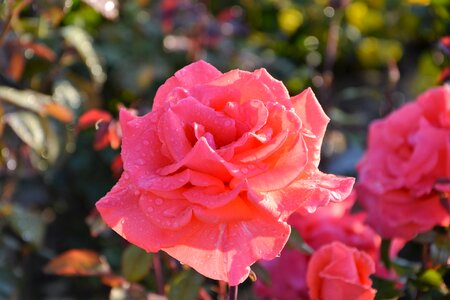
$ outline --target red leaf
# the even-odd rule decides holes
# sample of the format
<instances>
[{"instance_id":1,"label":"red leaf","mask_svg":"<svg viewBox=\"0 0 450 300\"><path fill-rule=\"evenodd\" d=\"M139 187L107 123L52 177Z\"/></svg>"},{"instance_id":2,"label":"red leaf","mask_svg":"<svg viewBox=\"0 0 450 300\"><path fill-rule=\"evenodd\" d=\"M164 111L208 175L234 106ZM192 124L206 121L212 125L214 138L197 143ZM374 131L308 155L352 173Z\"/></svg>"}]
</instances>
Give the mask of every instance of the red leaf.
<instances>
[{"instance_id":1,"label":"red leaf","mask_svg":"<svg viewBox=\"0 0 450 300\"><path fill-rule=\"evenodd\" d=\"M114 176L114 177L118 179L121 175L123 171L123 162L121 158L121 156L119 153L113 160L111 164L111 170Z\"/></svg>"},{"instance_id":2,"label":"red leaf","mask_svg":"<svg viewBox=\"0 0 450 300\"><path fill-rule=\"evenodd\" d=\"M105 275L101 277L101 282L106 285L115 288L113 287L118 287L122 285L122 284L126 282L124 278L120 276L116 275Z\"/></svg>"},{"instance_id":3,"label":"red leaf","mask_svg":"<svg viewBox=\"0 0 450 300\"><path fill-rule=\"evenodd\" d=\"M94 142L94 149L97 150L101 150L109 146L110 146L109 123L100 123L96 132Z\"/></svg>"},{"instance_id":4,"label":"red leaf","mask_svg":"<svg viewBox=\"0 0 450 300\"><path fill-rule=\"evenodd\" d=\"M439 42L439 46L446 55L450 55L450 36L445 36L441 38Z\"/></svg>"},{"instance_id":5,"label":"red leaf","mask_svg":"<svg viewBox=\"0 0 450 300\"><path fill-rule=\"evenodd\" d=\"M11 55L8 69L6 72L11 78L17 81L21 78L25 65L25 60L23 55L23 51L17 50L15 50Z\"/></svg>"},{"instance_id":6,"label":"red leaf","mask_svg":"<svg viewBox=\"0 0 450 300\"><path fill-rule=\"evenodd\" d=\"M110 113L106 111L97 109L91 109L80 116L78 123L77 129L82 130L92 126L97 123L102 121L105 122L109 122L113 119Z\"/></svg>"},{"instance_id":7,"label":"red leaf","mask_svg":"<svg viewBox=\"0 0 450 300\"><path fill-rule=\"evenodd\" d=\"M109 124L108 130L110 143L110 144L113 149L118 149L121 143L121 137L120 126L117 122L113 121Z\"/></svg>"},{"instance_id":8,"label":"red leaf","mask_svg":"<svg viewBox=\"0 0 450 300\"><path fill-rule=\"evenodd\" d=\"M101 275L110 274L110 267L104 257L93 251L84 249L73 249L67 251L51 260L44 268L44 273L67 276L84 276Z\"/></svg>"},{"instance_id":9,"label":"red leaf","mask_svg":"<svg viewBox=\"0 0 450 300\"><path fill-rule=\"evenodd\" d=\"M51 116L64 123L71 123L73 120L73 114L71 110L63 106L56 103L49 103L44 105L43 110L44 114L50 115Z\"/></svg>"},{"instance_id":10,"label":"red leaf","mask_svg":"<svg viewBox=\"0 0 450 300\"><path fill-rule=\"evenodd\" d=\"M54 51L45 45L44 44L28 42L22 42L22 47L25 48L29 49L33 51L35 55L45 59L53 63L56 59L56 55Z\"/></svg>"}]
</instances>

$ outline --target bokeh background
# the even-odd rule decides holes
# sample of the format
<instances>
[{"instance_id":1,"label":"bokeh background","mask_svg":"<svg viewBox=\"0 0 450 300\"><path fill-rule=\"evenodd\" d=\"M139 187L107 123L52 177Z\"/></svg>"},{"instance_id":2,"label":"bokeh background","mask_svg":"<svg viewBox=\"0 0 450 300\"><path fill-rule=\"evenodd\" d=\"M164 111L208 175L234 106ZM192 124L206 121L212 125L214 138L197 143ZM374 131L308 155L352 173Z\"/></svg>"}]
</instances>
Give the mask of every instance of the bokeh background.
<instances>
[{"instance_id":1,"label":"bokeh background","mask_svg":"<svg viewBox=\"0 0 450 300\"><path fill-rule=\"evenodd\" d=\"M355 176L355 165L364 151L367 127L371 120L383 116L426 89L445 80L449 46L442 38L450 33L450 4L448 0L246 0L239 1L195 0L83 0L2 0L0 7L0 299L159 299L156 294L164 283L170 299L195 299L200 287L200 295L220 298L224 288L177 264L164 254L150 255L132 246L105 227L94 208L94 203L111 188L121 172L120 149L120 129L117 122L118 106L133 108L140 114L150 111L156 89L178 69L195 60L204 59L224 72L236 68L248 70L264 67L276 78L283 81L293 96L310 85L332 120L323 145L322 171ZM246 282L240 290L241 299L253 299L250 282ZM157 282L154 269L161 269L165 282ZM54 258L72 249L78 249L64 257Z\"/></svg>"}]
</instances>

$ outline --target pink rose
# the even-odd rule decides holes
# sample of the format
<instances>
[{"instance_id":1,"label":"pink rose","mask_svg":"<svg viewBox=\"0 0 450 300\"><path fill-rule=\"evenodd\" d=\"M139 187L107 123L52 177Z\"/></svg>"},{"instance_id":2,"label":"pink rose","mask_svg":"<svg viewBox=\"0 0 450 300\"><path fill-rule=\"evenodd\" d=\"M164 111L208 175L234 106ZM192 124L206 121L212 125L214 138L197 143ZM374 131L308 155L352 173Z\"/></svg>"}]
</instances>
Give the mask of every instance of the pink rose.
<instances>
[{"instance_id":1,"label":"pink rose","mask_svg":"<svg viewBox=\"0 0 450 300\"><path fill-rule=\"evenodd\" d=\"M450 177L450 87L444 86L431 89L418 97L417 101L406 104L383 119L375 121L370 125L368 148L366 153L358 165L359 177L358 191L362 202L369 214L368 222L385 238L400 237L408 239L418 233L426 231L437 225L448 225L450 221L448 197L441 197L450 191L449 181Z\"/></svg>"},{"instance_id":2,"label":"pink rose","mask_svg":"<svg viewBox=\"0 0 450 300\"><path fill-rule=\"evenodd\" d=\"M328 120L311 89L291 98L283 84L269 75L265 69L249 72L234 70L223 74L206 62L200 61L179 70L160 87L155 97L152 112L139 118L123 110L119 115L123 134L122 155L125 171L116 186L96 204L106 223L130 242L152 252L162 250L206 276L236 285L246 279L250 270L249 266L259 259L274 259L284 247L291 230L285 220L296 210L326 205L330 201L340 201L348 195L353 185L353 179L324 174L318 170L321 143Z\"/></svg>"},{"instance_id":3,"label":"pink rose","mask_svg":"<svg viewBox=\"0 0 450 300\"><path fill-rule=\"evenodd\" d=\"M316 212L312 214L301 215L296 213L289 218L288 223L296 229L307 244L316 250L323 246L336 241L340 242L363 251L369 255L375 262L379 261L379 248L381 244L381 238L367 225L363 223L367 214L363 213L350 214L350 211L356 199L356 194L352 193L346 200L340 203L332 203L325 207L318 208ZM270 285L258 280L255 285L255 289L256 293L266 299L270 299L274 298L287 300L308 299L308 292L306 282L306 271L310 258L309 256L295 249L284 249L280 257L270 261L265 261L261 262L262 266L266 269L271 279ZM381 263L377 263L377 270L385 275L391 275L382 267Z\"/></svg>"},{"instance_id":4,"label":"pink rose","mask_svg":"<svg viewBox=\"0 0 450 300\"><path fill-rule=\"evenodd\" d=\"M324 246L314 253L310 260L307 272L307 283L311 300L370 300L375 298L376 291L371 288L372 282L369 276L374 273L375 269L373 261L370 256L365 253L354 248L350 248L339 242L334 242Z\"/></svg>"}]
</instances>

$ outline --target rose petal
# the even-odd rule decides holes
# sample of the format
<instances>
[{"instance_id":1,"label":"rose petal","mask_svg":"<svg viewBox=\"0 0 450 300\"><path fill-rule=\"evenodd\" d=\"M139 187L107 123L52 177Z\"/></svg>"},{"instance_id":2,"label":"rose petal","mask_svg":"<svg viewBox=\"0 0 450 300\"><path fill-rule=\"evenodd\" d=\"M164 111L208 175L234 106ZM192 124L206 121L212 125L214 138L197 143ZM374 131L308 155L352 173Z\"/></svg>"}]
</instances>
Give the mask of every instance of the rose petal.
<instances>
[{"instance_id":1,"label":"rose petal","mask_svg":"<svg viewBox=\"0 0 450 300\"><path fill-rule=\"evenodd\" d=\"M170 94L174 89L179 88L190 88L196 85L203 84L213 80L221 75L222 73L216 69L216 68L204 61L200 60L189 65L178 71L161 86L158 90L155 96L153 104L153 110L161 108L166 102L170 101L174 101L174 99L170 99ZM177 98L172 95L177 101L185 97L182 96ZM186 96L187 94L183 95Z\"/></svg>"},{"instance_id":2,"label":"rose petal","mask_svg":"<svg viewBox=\"0 0 450 300\"><path fill-rule=\"evenodd\" d=\"M106 224L119 234L130 242L148 251L156 252L162 247L169 247L178 243L178 239L186 234L190 234L189 230L181 231L174 231L166 230L162 231L151 222L139 206L139 201L141 194L137 187L133 185L129 176L125 172L111 191L96 203L96 207Z\"/></svg>"},{"instance_id":3,"label":"rose petal","mask_svg":"<svg viewBox=\"0 0 450 300\"><path fill-rule=\"evenodd\" d=\"M223 206L231 201L235 200L244 187L246 187L246 182L242 181L242 182L231 189L222 187L215 186L211 187L194 187L189 189L182 194L186 197L186 199L193 203L199 204L206 207L211 208L217 208Z\"/></svg>"},{"instance_id":4,"label":"rose petal","mask_svg":"<svg viewBox=\"0 0 450 300\"><path fill-rule=\"evenodd\" d=\"M198 172L208 174L216 177L224 181L228 181L232 178L228 170L224 165L226 161L213 150L210 146L207 141L205 137L201 137L188 154L181 160L173 164L170 164L158 170L158 174L165 175L175 172L184 166Z\"/></svg>"},{"instance_id":5,"label":"rose petal","mask_svg":"<svg viewBox=\"0 0 450 300\"><path fill-rule=\"evenodd\" d=\"M172 158L176 161L180 161L192 148L191 144L187 138L185 133L183 124L176 114L170 109L164 113L163 113L158 124L158 134L160 139L165 145Z\"/></svg>"},{"instance_id":6,"label":"rose petal","mask_svg":"<svg viewBox=\"0 0 450 300\"><path fill-rule=\"evenodd\" d=\"M183 198L175 199L160 198L151 193L144 193L139 199L139 205L141 209L153 224L159 228L164 229L178 229L184 226L190 222L192 218L192 208L190 203Z\"/></svg>"},{"instance_id":7,"label":"rose petal","mask_svg":"<svg viewBox=\"0 0 450 300\"><path fill-rule=\"evenodd\" d=\"M318 171L309 179L300 179L304 189L312 191L309 198L304 202L304 206L301 210L305 209L310 212L315 211L318 207L327 205L330 202L340 202L346 199L350 194L356 179L349 177L339 177L332 174L326 174Z\"/></svg>"},{"instance_id":8,"label":"rose petal","mask_svg":"<svg viewBox=\"0 0 450 300\"><path fill-rule=\"evenodd\" d=\"M236 136L235 121L221 112L217 112L209 107L204 105L192 97L185 98L172 107L172 109L185 124L191 124L198 123L204 126L205 130L213 135L217 145L225 145L235 140Z\"/></svg>"},{"instance_id":9,"label":"rose petal","mask_svg":"<svg viewBox=\"0 0 450 300\"><path fill-rule=\"evenodd\" d=\"M303 129L305 132L304 138L308 151L308 164L312 164L315 168L319 165L320 159L320 152L323 138L327 125L330 120L321 107L311 88L308 88L301 93L291 98L292 104L297 114L302 121Z\"/></svg>"},{"instance_id":10,"label":"rose petal","mask_svg":"<svg viewBox=\"0 0 450 300\"><path fill-rule=\"evenodd\" d=\"M242 283L247 277L250 271L249 266L259 259L273 259L281 250L285 244L290 233L290 227L285 223L278 222L271 219L267 219L262 216L247 221L231 223L232 224L210 225L202 223L197 224L202 228L174 247L169 247L162 249L170 255L191 266L202 274L210 278L218 280L225 280L232 286Z\"/></svg>"},{"instance_id":11,"label":"rose petal","mask_svg":"<svg viewBox=\"0 0 450 300\"><path fill-rule=\"evenodd\" d=\"M281 189L287 186L299 176L307 162L307 151L306 146L302 138L298 136L288 139L284 148L276 151L280 153L273 155L272 161L267 160L263 161L271 165L268 170L260 174L250 178L248 178L249 186L253 189L259 191L271 191Z\"/></svg>"},{"instance_id":12,"label":"rose petal","mask_svg":"<svg viewBox=\"0 0 450 300\"><path fill-rule=\"evenodd\" d=\"M141 178L144 174L144 172L151 172L171 162L162 153L156 150L160 149L162 145L159 139L156 125L160 117L160 112L152 112L142 117L138 117L133 115L125 109L120 109L120 122L123 135L122 140L122 150L121 154L124 164L124 170L129 171L131 176L137 178Z\"/></svg>"},{"instance_id":13,"label":"rose petal","mask_svg":"<svg viewBox=\"0 0 450 300\"><path fill-rule=\"evenodd\" d=\"M436 225L448 226L450 222L450 216L441 203L438 194L433 194L423 197L415 198L410 195L407 190L398 190L377 195L368 190L364 185L357 185L358 193L365 196L360 198L361 203L369 213L367 221L379 234L385 238L401 237L400 238L410 239L415 236L418 232L424 232L430 230Z\"/></svg>"}]
</instances>

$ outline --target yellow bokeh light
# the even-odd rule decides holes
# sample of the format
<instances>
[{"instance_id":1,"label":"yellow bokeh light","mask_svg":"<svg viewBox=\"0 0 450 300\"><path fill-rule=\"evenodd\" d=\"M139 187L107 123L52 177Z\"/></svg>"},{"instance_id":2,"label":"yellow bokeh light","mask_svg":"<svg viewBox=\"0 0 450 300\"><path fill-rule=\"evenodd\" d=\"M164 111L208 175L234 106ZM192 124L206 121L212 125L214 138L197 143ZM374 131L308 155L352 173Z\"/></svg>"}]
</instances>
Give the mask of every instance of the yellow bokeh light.
<instances>
[{"instance_id":1,"label":"yellow bokeh light","mask_svg":"<svg viewBox=\"0 0 450 300\"><path fill-rule=\"evenodd\" d=\"M291 34L295 32L302 24L304 19L303 15L298 9L294 8L290 7L292 8L286 8L281 10L278 14L278 22L281 30L287 34Z\"/></svg>"}]
</instances>

